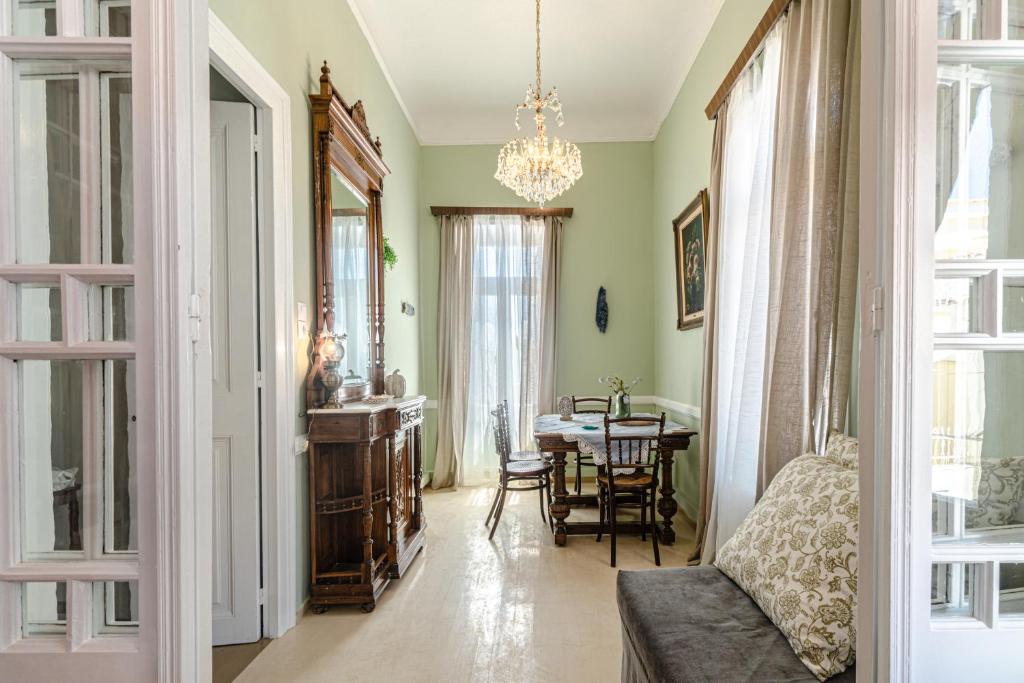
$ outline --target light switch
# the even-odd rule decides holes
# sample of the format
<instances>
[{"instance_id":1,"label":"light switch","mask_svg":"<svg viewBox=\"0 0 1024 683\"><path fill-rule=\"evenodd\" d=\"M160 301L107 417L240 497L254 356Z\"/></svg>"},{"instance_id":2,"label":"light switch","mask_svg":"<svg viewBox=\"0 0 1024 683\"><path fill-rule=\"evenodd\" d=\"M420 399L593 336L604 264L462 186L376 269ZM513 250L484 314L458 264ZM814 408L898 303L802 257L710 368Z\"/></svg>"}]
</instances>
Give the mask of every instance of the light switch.
<instances>
[{"instance_id":1,"label":"light switch","mask_svg":"<svg viewBox=\"0 0 1024 683\"><path fill-rule=\"evenodd\" d=\"M307 338L309 334L308 321L308 306L303 302L297 302L297 329L298 337L301 339Z\"/></svg>"}]
</instances>

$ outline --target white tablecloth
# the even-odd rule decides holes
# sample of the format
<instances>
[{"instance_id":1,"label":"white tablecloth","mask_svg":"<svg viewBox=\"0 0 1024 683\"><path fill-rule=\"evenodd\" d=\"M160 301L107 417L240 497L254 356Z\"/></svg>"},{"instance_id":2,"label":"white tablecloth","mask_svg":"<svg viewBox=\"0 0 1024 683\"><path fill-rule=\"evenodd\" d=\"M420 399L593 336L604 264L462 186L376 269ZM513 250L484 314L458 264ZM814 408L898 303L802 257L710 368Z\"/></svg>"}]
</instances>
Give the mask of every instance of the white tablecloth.
<instances>
[{"instance_id":1,"label":"white tablecloth","mask_svg":"<svg viewBox=\"0 0 1024 683\"><path fill-rule=\"evenodd\" d=\"M596 465L604 465L607 461L603 414L574 414L572 421L561 421L559 414L536 416L534 424L534 433L561 434L566 442L575 442L580 452L592 455ZM641 438L646 436L653 437L657 435L657 425L630 427L613 424L611 430L613 435ZM628 454L629 462L634 463L646 456L646 452L641 452L634 444ZM616 446L613 450L613 461L615 465L626 464L627 454L624 447L621 460ZM663 433L687 429L682 425L666 420ZM632 417L658 417L643 413L635 413ZM598 427L598 429L584 429L585 425Z\"/></svg>"}]
</instances>

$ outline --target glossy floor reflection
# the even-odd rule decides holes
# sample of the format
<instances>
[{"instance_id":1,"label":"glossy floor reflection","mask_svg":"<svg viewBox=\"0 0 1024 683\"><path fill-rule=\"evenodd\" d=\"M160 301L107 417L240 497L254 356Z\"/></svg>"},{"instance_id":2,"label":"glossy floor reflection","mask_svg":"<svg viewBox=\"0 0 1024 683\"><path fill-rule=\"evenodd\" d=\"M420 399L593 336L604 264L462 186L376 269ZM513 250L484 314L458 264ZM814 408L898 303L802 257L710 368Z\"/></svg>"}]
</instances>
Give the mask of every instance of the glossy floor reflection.
<instances>
[{"instance_id":1,"label":"glossy floor reflection","mask_svg":"<svg viewBox=\"0 0 1024 683\"><path fill-rule=\"evenodd\" d=\"M493 541L488 541L484 521L494 493L494 488L465 488L457 492L427 492L424 497L429 528L427 546L403 579L393 582L372 614L364 615L356 608L333 608L324 615L307 614L292 631L266 648L237 680L244 682L360 682L364 681L471 682L619 681L621 651L620 630L615 595L616 569L610 568L608 538L598 545L592 537L570 537L567 547L558 548L540 518L536 493L510 495ZM618 559L619 569L655 569L650 542L624 536L619 538ZM681 516L676 517L677 543L662 549L662 567L684 566L694 533ZM573 511L571 519L596 518L596 511Z\"/></svg>"}]
</instances>

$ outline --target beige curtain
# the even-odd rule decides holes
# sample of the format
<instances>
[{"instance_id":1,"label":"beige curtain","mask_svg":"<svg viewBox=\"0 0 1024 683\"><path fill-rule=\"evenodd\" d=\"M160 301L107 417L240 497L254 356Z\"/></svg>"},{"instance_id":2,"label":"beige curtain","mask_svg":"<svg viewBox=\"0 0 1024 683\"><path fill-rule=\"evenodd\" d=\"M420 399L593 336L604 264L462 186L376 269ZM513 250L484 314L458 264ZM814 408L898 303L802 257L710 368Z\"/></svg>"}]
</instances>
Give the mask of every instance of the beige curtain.
<instances>
[{"instance_id":1,"label":"beige curtain","mask_svg":"<svg viewBox=\"0 0 1024 683\"><path fill-rule=\"evenodd\" d=\"M715 533L709 519L714 487L714 426L712 422L713 411L709 408L716 402L714 374L714 354L716 335L716 286L720 205L723 155L728 104L724 102L717 115L713 141L709 195L709 211L705 263L705 304L703 378L701 424L699 440L699 484L700 500L698 509L695 548L689 559L690 564L708 564L713 560L715 552Z\"/></svg>"},{"instance_id":2,"label":"beige curtain","mask_svg":"<svg viewBox=\"0 0 1024 683\"><path fill-rule=\"evenodd\" d=\"M788 35L784 45L777 121L772 210L772 244L769 293L769 319L757 495L761 494L784 464L809 450L821 451L830 428L844 429L849 398L858 255L859 133L859 0L797 0L790 6Z\"/></svg>"},{"instance_id":3,"label":"beige curtain","mask_svg":"<svg viewBox=\"0 0 1024 683\"><path fill-rule=\"evenodd\" d=\"M556 413L555 401L557 365L557 329L562 243L563 220L559 217L545 217L544 258L541 291L542 296L541 323L542 327L540 335L541 349L538 389L538 408L541 413Z\"/></svg>"},{"instance_id":4,"label":"beige curtain","mask_svg":"<svg viewBox=\"0 0 1024 683\"><path fill-rule=\"evenodd\" d=\"M474 239L474 224L472 216L441 216L440 224L440 270L438 324L439 393L438 398L438 445L431 487L435 489L456 486L462 461L465 438L469 384L469 352L472 299Z\"/></svg>"}]
</instances>

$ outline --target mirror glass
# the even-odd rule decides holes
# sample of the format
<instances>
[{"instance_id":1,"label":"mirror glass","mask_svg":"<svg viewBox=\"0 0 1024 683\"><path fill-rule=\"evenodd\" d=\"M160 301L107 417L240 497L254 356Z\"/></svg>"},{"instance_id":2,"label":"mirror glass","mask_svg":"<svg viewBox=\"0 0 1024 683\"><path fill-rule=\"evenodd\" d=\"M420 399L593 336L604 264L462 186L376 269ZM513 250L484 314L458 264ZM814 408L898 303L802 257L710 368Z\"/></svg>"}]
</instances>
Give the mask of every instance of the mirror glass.
<instances>
[{"instance_id":1,"label":"mirror glass","mask_svg":"<svg viewBox=\"0 0 1024 683\"><path fill-rule=\"evenodd\" d=\"M366 202L357 193L353 192L336 170L332 168L331 186L334 301L334 333L348 335L344 343L345 353L341 363L344 384L355 384L369 381L369 345L368 218Z\"/></svg>"}]
</instances>

